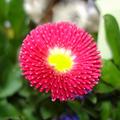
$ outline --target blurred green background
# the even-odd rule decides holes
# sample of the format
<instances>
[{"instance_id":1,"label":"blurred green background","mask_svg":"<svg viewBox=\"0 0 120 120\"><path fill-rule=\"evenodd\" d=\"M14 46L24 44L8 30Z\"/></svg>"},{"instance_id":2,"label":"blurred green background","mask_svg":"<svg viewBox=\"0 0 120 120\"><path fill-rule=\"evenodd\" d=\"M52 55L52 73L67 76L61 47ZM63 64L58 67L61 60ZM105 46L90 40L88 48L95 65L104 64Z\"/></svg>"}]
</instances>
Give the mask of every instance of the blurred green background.
<instances>
[{"instance_id":1,"label":"blurred green background","mask_svg":"<svg viewBox=\"0 0 120 120\"><path fill-rule=\"evenodd\" d=\"M43 23L50 21L52 15L50 11L55 4L61 0L53 0L55 3L50 4L49 9L43 12L43 17L37 24L31 17L31 15L27 14L24 9L25 3L23 0L0 0L0 120L120 120L120 33L119 26L117 21L120 21L120 16L117 17L116 11L120 11L117 7L111 10L107 9L105 12L103 7L102 11L100 6L104 4L108 4L107 0L100 0L96 1L98 6L97 10L99 15L99 22L100 24L97 31L93 32L90 32L96 40L101 52L103 64L102 75L100 79L100 83L96 86L92 92L85 96L77 98L75 101L62 102L56 101L57 102L52 102L49 94L42 94L30 87L27 82L21 74L18 63L18 55L20 46L27 33L36 26ZM103 42L104 39L106 39L106 43ZM67 2L71 2L70 0Z\"/></svg>"}]
</instances>

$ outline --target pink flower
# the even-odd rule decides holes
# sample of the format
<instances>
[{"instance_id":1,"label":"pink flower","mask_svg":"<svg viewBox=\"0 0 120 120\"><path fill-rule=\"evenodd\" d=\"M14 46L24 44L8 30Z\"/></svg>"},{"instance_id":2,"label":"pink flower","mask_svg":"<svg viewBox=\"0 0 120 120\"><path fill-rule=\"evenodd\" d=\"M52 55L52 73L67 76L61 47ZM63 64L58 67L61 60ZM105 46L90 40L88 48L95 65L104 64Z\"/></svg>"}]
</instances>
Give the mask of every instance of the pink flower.
<instances>
[{"instance_id":1,"label":"pink flower","mask_svg":"<svg viewBox=\"0 0 120 120\"><path fill-rule=\"evenodd\" d=\"M92 37L92 36L82 29L78 28L76 25L69 23L65 22L61 22L59 23L50 23L39 26L30 32L25 38L21 47L19 58L21 68L25 77L29 82L30 84L36 88L41 92L45 91L46 93L49 92L51 93L52 99L54 102L57 98L61 101L72 100L77 96L81 96L86 94L93 89L93 88L98 82L100 75L101 62L99 53L97 50L96 44Z\"/></svg>"}]
</instances>

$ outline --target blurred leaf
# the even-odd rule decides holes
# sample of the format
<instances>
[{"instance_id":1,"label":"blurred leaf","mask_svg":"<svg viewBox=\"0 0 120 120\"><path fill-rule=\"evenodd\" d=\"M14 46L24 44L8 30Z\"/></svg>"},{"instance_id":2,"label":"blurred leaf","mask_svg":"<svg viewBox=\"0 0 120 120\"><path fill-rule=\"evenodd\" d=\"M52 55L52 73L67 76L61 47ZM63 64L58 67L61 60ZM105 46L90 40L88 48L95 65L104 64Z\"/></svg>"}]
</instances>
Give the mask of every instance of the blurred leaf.
<instances>
[{"instance_id":1,"label":"blurred leaf","mask_svg":"<svg viewBox=\"0 0 120 120\"><path fill-rule=\"evenodd\" d=\"M119 88L120 90L120 72L114 64L109 60L105 60L103 61L102 76L101 77L103 81L104 81L112 86L116 88Z\"/></svg>"},{"instance_id":2,"label":"blurred leaf","mask_svg":"<svg viewBox=\"0 0 120 120\"><path fill-rule=\"evenodd\" d=\"M39 110L42 110L40 111L43 119L45 120L51 118L53 118L51 117L55 114L52 112L53 111L47 108L43 107Z\"/></svg>"},{"instance_id":3,"label":"blurred leaf","mask_svg":"<svg viewBox=\"0 0 120 120\"><path fill-rule=\"evenodd\" d=\"M6 1L4 0L0 0L0 29L2 25L3 27L4 20L5 22L6 17L7 13L6 15L7 11L8 13Z\"/></svg>"},{"instance_id":4,"label":"blurred leaf","mask_svg":"<svg viewBox=\"0 0 120 120\"><path fill-rule=\"evenodd\" d=\"M37 120L35 116L34 117L33 112L35 108L31 107L32 106L27 106L26 108L26 105L23 111L24 117L25 120Z\"/></svg>"},{"instance_id":5,"label":"blurred leaf","mask_svg":"<svg viewBox=\"0 0 120 120\"><path fill-rule=\"evenodd\" d=\"M77 114L79 118L79 119L84 120L89 120L89 116L88 116L87 112L84 111L81 107L81 106L80 102L76 101L71 101L67 102L68 106L76 113L77 113Z\"/></svg>"},{"instance_id":6,"label":"blurred leaf","mask_svg":"<svg viewBox=\"0 0 120 120\"><path fill-rule=\"evenodd\" d=\"M89 120L89 117L87 113L83 111L82 110L79 116L80 119L83 120Z\"/></svg>"},{"instance_id":7,"label":"blurred leaf","mask_svg":"<svg viewBox=\"0 0 120 120\"><path fill-rule=\"evenodd\" d=\"M112 107L110 102L102 102L101 109L101 120L110 120L111 116L110 118Z\"/></svg>"},{"instance_id":8,"label":"blurred leaf","mask_svg":"<svg viewBox=\"0 0 120 120\"><path fill-rule=\"evenodd\" d=\"M9 8L9 17L8 17L11 23L15 33L16 37L17 38L21 37L22 34L22 36L25 35L28 30L28 19L26 19L26 17L23 7L23 0L11 0L9 6L10 10ZM16 11L15 9L16 7Z\"/></svg>"},{"instance_id":9,"label":"blurred leaf","mask_svg":"<svg viewBox=\"0 0 120 120\"><path fill-rule=\"evenodd\" d=\"M88 98L93 104L96 104L97 102L97 96L96 98L95 94L90 94Z\"/></svg>"},{"instance_id":10,"label":"blurred leaf","mask_svg":"<svg viewBox=\"0 0 120 120\"><path fill-rule=\"evenodd\" d=\"M1 31L0 34L0 58L5 55L3 54L6 46L6 40L5 33L4 35ZM1 62L1 58L0 60Z\"/></svg>"},{"instance_id":11,"label":"blurred leaf","mask_svg":"<svg viewBox=\"0 0 120 120\"><path fill-rule=\"evenodd\" d=\"M104 83L101 81L100 82L95 88L95 92L100 93L107 93L111 92L116 88L109 86L111 85L108 85Z\"/></svg>"},{"instance_id":12,"label":"blurred leaf","mask_svg":"<svg viewBox=\"0 0 120 120\"><path fill-rule=\"evenodd\" d=\"M44 100L48 99L51 100L49 99L50 95L49 93L44 94L42 93L37 94L39 95L39 102L43 102Z\"/></svg>"},{"instance_id":13,"label":"blurred leaf","mask_svg":"<svg viewBox=\"0 0 120 120\"><path fill-rule=\"evenodd\" d=\"M5 85L1 86L0 93L0 98L10 96L12 95L19 90L22 85L21 74L21 72L17 64L16 66L12 66L14 67L10 69L9 72L9 73L6 80L5 79L4 84Z\"/></svg>"},{"instance_id":14,"label":"blurred leaf","mask_svg":"<svg viewBox=\"0 0 120 120\"><path fill-rule=\"evenodd\" d=\"M64 104L57 102L53 103L55 102L50 101L50 99L46 99L48 100L44 100L41 104L38 104L38 107L40 111L40 113L43 119L44 120L50 119L54 116L56 116L61 113L62 110L62 112L65 111L63 104L64 106Z\"/></svg>"},{"instance_id":15,"label":"blurred leaf","mask_svg":"<svg viewBox=\"0 0 120 120\"><path fill-rule=\"evenodd\" d=\"M118 65L120 69L120 32L118 24L116 20L112 15L108 14L104 16L105 23L105 27L106 33L107 41L112 51L113 55L113 59L116 65Z\"/></svg>"},{"instance_id":16,"label":"blurred leaf","mask_svg":"<svg viewBox=\"0 0 120 120\"><path fill-rule=\"evenodd\" d=\"M115 107L114 116L115 114L114 119L116 120L120 120L120 101L119 101L116 108Z\"/></svg>"},{"instance_id":17,"label":"blurred leaf","mask_svg":"<svg viewBox=\"0 0 120 120\"><path fill-rule=\"evenodd\" d=\"M74 111L76 112L81 110L81 106L80 102L76 101L68 101L67 103L70 108Z\"/></svg>"},{"instance_id":18,"label":"blurred leaf","mask_svg":"<svg viewBox=\"0 0 120 120\"><path fill-rule=\"evenodd\" d=\"M0 120L7 120L9 118L13 118L18 119L19 117L19 113L14 106L13 106L5 100L3 99L4 100L0 100Z\"/></svg>"},{"instance_id":19,"label":"blurred leaf","mask_svg":"<svg viewBox=\"0 0 120 120\"><path fill-rule=\"evenodd\" d=\"M23 97L28 98L32 95L36 93L36 91L28 85L28 83L24 78L22 87L19 91L19 95Z\"/></svg>"}]
</instances>

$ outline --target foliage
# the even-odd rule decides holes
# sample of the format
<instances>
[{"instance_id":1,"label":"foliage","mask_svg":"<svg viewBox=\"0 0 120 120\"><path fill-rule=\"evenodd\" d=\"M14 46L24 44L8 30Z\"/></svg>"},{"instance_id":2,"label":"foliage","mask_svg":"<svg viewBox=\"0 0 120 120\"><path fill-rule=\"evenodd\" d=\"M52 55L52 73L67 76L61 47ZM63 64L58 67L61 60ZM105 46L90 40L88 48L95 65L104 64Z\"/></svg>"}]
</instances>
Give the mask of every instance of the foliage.
<instances>
[{"instance_id":1,"label":"foliage","mask_svg":"<svg viewBox=\"0 0 120 120\"><path fill-rule=\"evenodd\" d=\"M53 119L53 118L57 120L59 116L63 115L66 120L72 115L76 115L73 118L84 120L119 120L120 118L120 60L120 31L116 19L112 16L108 14L104 16L105 26L107 41L109 45L113 55L113 59L109 60L103 60L102 75L100 79L100 82L91 93L81 98L74 101L62 102L63 103L57 102L52 102L50 98L49 94L43 94L39 93L28 86L27 81L23 77L19 68L18 61L18 54L19 48L25 36L33 26L31 26L31 22L24 12L23 7L23 0L12 0L6 4L5 0L0 0L0 120L49 120ZM68 116L65 118L65 114Z\"/></svg>"}]
</instances>

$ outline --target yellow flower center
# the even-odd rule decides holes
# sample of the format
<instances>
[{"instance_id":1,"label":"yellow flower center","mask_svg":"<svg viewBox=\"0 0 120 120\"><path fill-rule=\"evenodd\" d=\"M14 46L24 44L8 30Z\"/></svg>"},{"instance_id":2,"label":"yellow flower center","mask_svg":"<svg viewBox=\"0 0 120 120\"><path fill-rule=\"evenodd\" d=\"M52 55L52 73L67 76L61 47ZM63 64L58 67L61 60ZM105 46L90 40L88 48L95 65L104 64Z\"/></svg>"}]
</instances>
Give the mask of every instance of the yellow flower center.
<instances>
[{"instance_id":1,"label":"yellow flower center","mask_svg":"<svg viewBox=\"0 0 120 120\"><path fill-rule=\"evenodd\" d=\"M65 72L71 69L73 65L73 61L74 57L72 56L71 55L71 51L70 50L66 50L62 48L54 47L56 48L50 49L48 57L48 63L52 66L58 71L61 72Z\"/></svg>"}]
</instances>

